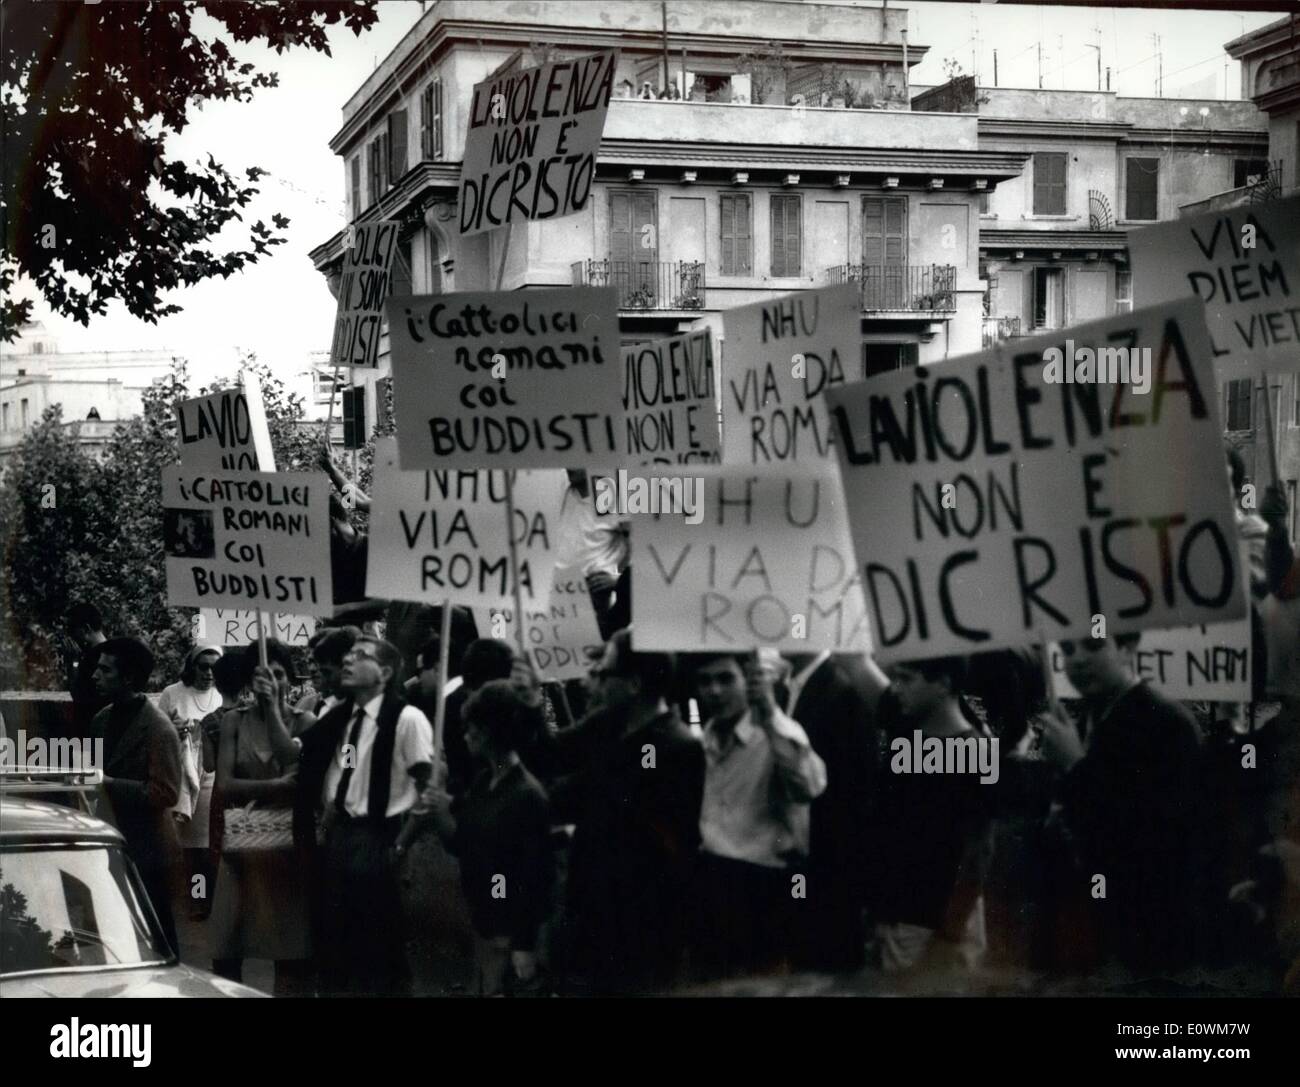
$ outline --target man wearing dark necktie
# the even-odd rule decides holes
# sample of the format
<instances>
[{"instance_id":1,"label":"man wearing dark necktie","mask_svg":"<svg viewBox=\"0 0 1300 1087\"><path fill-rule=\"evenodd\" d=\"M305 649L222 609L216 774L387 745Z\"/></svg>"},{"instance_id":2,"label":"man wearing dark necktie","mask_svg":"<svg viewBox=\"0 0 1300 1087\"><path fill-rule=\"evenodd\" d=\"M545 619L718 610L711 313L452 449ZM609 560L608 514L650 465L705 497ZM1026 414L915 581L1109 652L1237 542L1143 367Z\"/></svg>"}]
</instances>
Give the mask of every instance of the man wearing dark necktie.
<instances>
[{"instance_id":1,"label":"man wearing dark necktie","mask_svg":"<svg viewBox=\"0 0 1300 1087\"><path fill-rule=\"evenodd\" d=\"M409 995L410 979L405 948L396 845L401 826L432 774L433 733L425 714L404 702L400 693L401 656L390 643L362 637L344 657L339 685L346 698L303 736L295 830L298 842L309 849L315 837L314 826L317 814L323 831L316 866L318 900L316 943L323 995Z\"/></svg>"}]
</instances>

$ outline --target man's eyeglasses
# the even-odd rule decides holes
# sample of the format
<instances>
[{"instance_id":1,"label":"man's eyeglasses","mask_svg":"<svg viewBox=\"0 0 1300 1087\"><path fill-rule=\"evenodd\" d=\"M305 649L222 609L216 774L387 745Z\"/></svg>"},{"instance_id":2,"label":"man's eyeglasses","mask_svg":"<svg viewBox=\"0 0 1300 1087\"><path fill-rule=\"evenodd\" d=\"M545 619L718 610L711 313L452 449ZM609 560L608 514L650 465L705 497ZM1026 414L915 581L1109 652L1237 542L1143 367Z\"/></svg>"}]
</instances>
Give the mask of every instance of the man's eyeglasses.
<instances>
[{"instance_id":1,"label":"man's eyeglasses","mask_svg":"<svg viewBox=\"0 0 1300 1087\"><path fill-rule=\"evenodd\" d=\"M365 660L378 663L377 658L372 654L363 650L351 649L343 655L342 660L345 662L349 660Z\"/></svg>"}]
</instances>

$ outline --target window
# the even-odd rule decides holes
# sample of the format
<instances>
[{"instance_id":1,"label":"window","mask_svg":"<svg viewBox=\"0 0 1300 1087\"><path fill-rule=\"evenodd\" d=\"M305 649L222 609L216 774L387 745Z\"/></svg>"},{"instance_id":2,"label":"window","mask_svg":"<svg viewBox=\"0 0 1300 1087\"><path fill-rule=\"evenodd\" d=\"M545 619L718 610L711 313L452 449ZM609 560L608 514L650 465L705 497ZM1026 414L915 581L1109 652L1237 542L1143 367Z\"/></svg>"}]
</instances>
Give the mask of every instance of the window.
<instances>
[{"instance_id":1,"label":"window","mask_svg":"<svg viewBox=\"0 0 1300 1087\"><path fill-rule=\"evenodd\" d=\"M866 309L899 309L906 308L908 235L907 218L908 203L906 197L864 197L862 204L863 302Z\"/></svg>"},{"instance_id":2,"label":"window","mask_svg":"<svg viewBox=\"0 0 1300 1087\"><path fill-rule=\"evenodd\" d=\"M1037 215L1064 215L1066 211L1066 191L1067 153L1040 152L1033 155L1033 213Z\"/></svg>"},{"instance_id":3,"label":"window","mask_svg":"<svg viewBox=\"0 0 1300 1087\"><path fill-rule=\"evenodd\" d=\"M1235 159L1234 164L1234 175L1233 188L1239 188L1249 185L1260 179L1268 172L1269 164L1267 160L1255 159Z\"/></svg>"},{"instance_id":4,"label":"window","mask_svg":"<svg viewBox=\"0 0 1300 1087\"><path fill-rule=\"evenodd\" d=\"M390 278L390 296L405 296L414 293L412 278L412 242L409 237L398 241Z\"/></svg>"},{"instance_id":5,"label":"window","mask_svg":"<svg viewBox=\"0 0 1300 1087\"><path fill-rule=\"evenodd\" d=\"M915 367L919 361L919 345L915 343L876 343L864 342L862 346L862 376L864 380L879 374Z\"/></svg>"},{"instance_id":6,"label":"window","mask_svg":"<svg viewBox=\"0 0 1300 1087\"><path fill-rule=\"evenodd\" d=\"M776 277L801 275L801 198L796 195L772 195L771 200L771 275Z\"/></svg>"},{"instance_id":7,"label":"window","mask_svg":"<svg viewBox=\"0 0 1300 1087\"><path fill-rule=\"evenodd\" d=\"M1133 307L1132 296L1132 272L1127 270L1117 270L1115 286L1115 313L1131 313Z\"/></svg>"},{"instance_id":8,"label":"window","mask_svg":"<svg viewBox=\"0 0 1300 1087\"><path fill-rule=\"evenodd\" d=\"M442 158L444 154L442 116L443 111L442 82L440 78L431 81L421 94L421 157L426 160L437 160Z\"/></svg>"},{"instance_id":9,"label":"window","mask_svg":"<svg viewBox=\"0 0 1300 1087\"><path fill-rule=\"evenodd\" d=\"M651 308L655 307L658 284L657 211L656 192L637 189L637 191L610 191L609 284L619 289L620 308Z\"/></svg>"},{"instance_id":10,"label":"window","mask_svg":"<svg viewBox=\"0 0 1300 1087\"><path fill-rule=\"evenodd\" d=\"M1063 327L1063 291L1062 286L1063 276L1061 268L1034 268L1034 327L1049 329Z\"/></svg>"},{"instance_id":11,"label":"window","mask_svg":"<svg viewBox=\"0 0 1300 1087\"><path fill-rule=\"evenodd\" d=\"M1291 539L1294 544L1300 536L1300 512L1297 508L1297 480L1288 480L1286 485L1288 504L1288 508L1291 512Z\"/></svg>"},{"instance_id":12,"label":"window","mask_svg":"<svg viewBox=\"0 0 1300 1087\"><path fill-rule=\"evenodd\" d=\"M720 227L721 271L723 275L752 275L752 205L750 194L720 194Z\"/></svg>"},{"instance_id":13,"label":"window","mask_svg":"<svg viewBox=\"0 0 1300 1087\"><path fill-rule=\"evenodd\" d=\"M367 181L370 206L376 203L387 190L389 181L387 172L388 162L387 149L388 137L386 133L380 135L368 145Z\"/></svg>"},{"instance_id":14,"label":"window","mask_svg":"<svg viewBox=\"0 0 1300 1087\"><path fill-rule=\"evenodd\" d=\"M426 244L428 263L427 293L434 294L439 294L443 292L442 266L441 250L438 235L429 229L426 233Z\"/></svg>"},{"instance_id":15,"label":"window","mask_svg":"<svg viewBox=\"0 0 1300 1087\"><path fill-rule=\"evenodd\" d=\"M1227 381L1225 388L1226 405L1225 414L1225 428L1230 431L1251 429L1252 403L1254 390L1252 378Z\"/></svg>"},{"instance_id":16,"label":"window","mask_svg":"<svg viewBox=\"0 0 1300 1087\"><path fill-rule=\"evenodd\" d=\"M1156 220L1158 216L1158 198L1159 158L1127 158L1126 163L1126 197L1125 218L1131 220Z\"/></svg>"},{"instance_id":17,"label":"window","mask_svg":"<svg viewBox=\"0 0 1300 1087\"><path fill-rule=\"evenodd\" d=\"M0 409L0 429L7 431L9 429L10 417L10 404L6 403Z\"/></svg>"},{"instance_id":18,"label":"window","mask_svg":"<svg viewBox=\"0 0 1300 1087\"><path fill-rule=\"evenodd\" d=\"M979 194L979 215L986 216L991 214L991 193L986 191Z\"/></svg>"},{"instance_id":19,"label":"window","mask_svg":"<svg viewBox=\"0 0 1300 1087\"><path fill-rule=\"evenodd\" d=\"M388 151L387 174L389 186L405 174L407 169L407 110L395 110L387 119L387 147Z\"/></svg>"},{"instance_id":20,"label":"window","mask_svg":"<svg viewBox=\"0 0 1300 1087\"><path fill-rule=\"evenodd\" d=\"M358 154L351 159L350 166L350 177L351 209L350 218L355 219L363 211L361 192L361 186L360 155Z\"/></svg>"},{"instance_id":21,"label":"window","mask_svg":"<svg viewBox=\"0 0 1300 1087\"><path fill-rule=\"evenodd\" d=\"M29 400L25 398L20 402L21 420L21 425L24 430L28 428L30 421Z\"/></svg>"},{"instance_id":22,"label":"window","mask_svg":"<svg viewBox=\"0 0 1300 1087\"><path fill-rule=\"evenodd\" d=\"M1292 426L1300 427L1300 371L1293 376L1293 409L1291 423Z\"/></svg>"}]
</instances>

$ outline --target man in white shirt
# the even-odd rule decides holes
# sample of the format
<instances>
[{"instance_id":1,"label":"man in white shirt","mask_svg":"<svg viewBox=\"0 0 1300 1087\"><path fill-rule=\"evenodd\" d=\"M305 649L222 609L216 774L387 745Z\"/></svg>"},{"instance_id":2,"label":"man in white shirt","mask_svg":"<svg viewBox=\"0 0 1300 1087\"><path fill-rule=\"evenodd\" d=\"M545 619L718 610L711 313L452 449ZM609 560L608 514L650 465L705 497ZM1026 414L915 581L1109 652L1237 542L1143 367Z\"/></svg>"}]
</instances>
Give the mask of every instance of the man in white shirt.
<instances>
[{"instance_id":1,"label":"man in white shirt","mask_svg":"<svg viewBox=\"0 0 1300 1087\"><path fill-rule=\"evenodd\" d=\"M805 879L799 870L808 857L811 802L826 789L825 765L813 750L802 727L776 706L770 683L757 662L731 653L701 657L695 671L695 686L705 723L706 776L701 814L701 934L697 956L706 974L725 975L770 969L790 960L793 911L803 899Z\"/></svg>"},{"instance_id":2,"label":"man in white shirt","mask_svg":"<svg viewBox=\"0 0 1300 1087\"><path fill-rule=\"evenodd\" d=\"M388 641L362 636L344 656L338 687L346 698L303 736L296 831L300 842L311 837L310 815L319 810L324 833L319 858L319 906L317 950L324 994L409 995L410 981L404 943L396 845L403 822L431 777L433 762L433 731L424 713L404 702L400 695L401 655Z\"/></svg>"},{"instance_id":3,"label":"man in white shirt","mask_svg":"<svg viewBox=\"0 0 1300 1087\"><path fill-rule=\"evenodd\" d=\"M567 473L569 482L562 500L558 531L556 566L578 568L586 581L603 638L613 636L608 621L617 582L628 557L627 533L617 514L597 512L587 471L571 468Z\"/></svg>"}]
</instances>

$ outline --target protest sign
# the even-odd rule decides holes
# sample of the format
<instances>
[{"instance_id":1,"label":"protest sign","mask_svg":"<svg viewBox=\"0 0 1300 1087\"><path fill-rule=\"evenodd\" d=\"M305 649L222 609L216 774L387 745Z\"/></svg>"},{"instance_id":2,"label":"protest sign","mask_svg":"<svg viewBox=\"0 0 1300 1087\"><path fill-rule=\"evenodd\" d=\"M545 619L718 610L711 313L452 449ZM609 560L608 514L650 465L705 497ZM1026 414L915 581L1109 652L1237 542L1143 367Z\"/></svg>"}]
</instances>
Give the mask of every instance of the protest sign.
<instances>
[{"instance_id":1,"label":"protest sign","mask_svg":"<svg viewBox=\"0 0 1300 1087\"><path fill-rule=\"evenodd\" d=\"M622 352L623 390L622 402L626 415L621 456L604 458L601 466L667 464L719 463L721 443L717 406L718 376L713 334L706 327L680 336L623 347Z\"/></svg>"},{"instance_id":2,"label":"protest sign","mask_svg":"<svg viewBox=\"0 0 1300 1087\"><path fill-rule=\"evenodd\" d=\"M503 471L473 470L408 471L382 468L377 461L371 507L366 589L368 597L475 606L512 606L513 588L506 531L506 479ZM560 506L568 482L564 471L514 472L514 535L519 551L519 584L525 607L546 605L555 557Z\"/></svg>"},{"instance_id":3,"label":"protest sign","mask_svg":"<svg viewBox=\"0 0 1300 1087\"><path fill-rule=\"evenodd\" d=\"M526 610L525 644L542 679L560 681L585 678L588 674L590 653L600 654L604 648L588 588L581 572L573 568L555 567L546 607ZM477 627L484 635L509 641L518 641L513 606L473 608Z\"/></svg>"},{"instance_id":4,"label":"protest sign","mask_svg":"<svg viewBox=\"0 0 1300 1087\"><path fill-rule=\"evenodd\" d=\"M853 558L843 500L832 463L820 469L793 466L760 474L741 466L700 466L691 477L678 470L657 478L666 481L702 479L703 521L693 525L679 513L632 516L633 642L638 651L744 650L767 646L791 651L870 650L868 623Z\"/></svg>"},{"instance_id":5,"label":"protest sign","mask_svg":"<svg viewBox=\"0 0 1300 1087\"><path fill-rule=\"evenodd\" d=\"M394 379L394 408L401 465L407 470L456 468L573 467L622 452L624 424L616 291L611 288L566 288L550 290L472 293L394 298L388 304Z\"/></svg>"},{"instance_id":6,"label":"protest sign","mask_svg":"<svg viewBox=\"0 0 1300 1087\"><path fill-rule=\"evenodd\" d=\"M258 471L259 467L256 430L266 426L259 381L251 380L245 387L222 390L213 394L179 401L176 405L177 427L181 462L186 468L210 470Z\"/></svg>"},{"instance_id":7,"label":"protest sign","mask_svg":"<svg viewBox=\"0 0 1300 1087\"><path fill-rule=\"evenodd\" d=\"M1135 305L1150 305L1195 295L1203 300L1218 379L1227 380L1252 377L1267 369L1300 370L1300 199L1299 195L1266 203L1248 205L1129 231Z\"/></svg>"},{"instance_id":8,"label":"protest sign","mask_svg":"<svg viewBox=\"0 0 1300 1087\"><path fill-rule=\"evenodd\" d=\"M941 368L884 375L827 392L855 549L872 619L877 658L886 661L992 649L1090 634L1095 616L1105 617L1107 634L1241 618L1245 610L1209 346L1200 302L1186 300L1023 341L1009 354L989 352L945 362ZM1129 381L1095 382L1094 356L1114 369L1118 349ZM1070 381L1059 380L1071 355Z\"/></svg>"},{"instance_id":9,"label":"protest sign","mask_svg":"<svg viewBox=\"0 0 1300 1087\"><path fill-rule=\"evenodd\" d=\"M249 607L295 613L329 615L333 609L328 504L330 485L324 473L233 472L171 467L163 471L163 521L168 603L175 605Z\"/></svg>"},{"instance_id":10,"label":"protest sign","mask_svg":"<svg viewBox=\"0 0 1300 1087\"><path fill-rule=\"evenodd\" d=\"M258 640L258 619L256 610L245 609L201 608L199 614L200 622L195 636L196 641L227 647L252 644ZM273 637L290 646L306 646L318 626L314 617L306 615L264 613L267 637Z\"/></svg>"},{"instance_id":11,"label":"protest sign","mask_svg":"<svg viewBox=\"0 0 1300 1087\"><path fill-rule=\"evenodd\" d=\"M831 457L833 438L821 393L852 378L860 364L860 294L851 284L803 292L723 312L726 358L723 400L723 463L752 465L795 462L818 462Z\"/></svg>"},{"instance_id":12,"label":"protest sign","mask_svg":"<svg viewBox=\"0 0 1300 1087\"><path fill-rule=\"evenodd\" d=\"M377 368L383 307L389 293L390 274L400 223L393 219L350 225L345 235L345 247L330 361L333 366Z\"/></svg>"},{"instance_id":13,"label":"protest sign","mask_svg":"<svg viewBox=\"0 0 1300 1087\"><path fill-rule=\"evenodd\" d=\"M1142 632L1136 652L1138 677L1148 681L1168 697L1176 700L1249 701L1251 682L1250 625L1248 620ZM1050 647L1054 688L1058 698L1081 698L1065 674L1065 658L1059 645L1054 643Z\"/></svg>"},{"instance_id":14,"label":"protest sign","mask_svg":"<svg viewBox=\"0 0 1300 1087\"><path fill-rule=\"evenodd\" d=\"M460 235L469 236L520 220L544 220L573 214L585 208L594 180L596 157L613 87L617 53L610 51L584 57L559 60L534 68L520 70L474 85L457 201Z\"/></svg>"}]
</instances>

